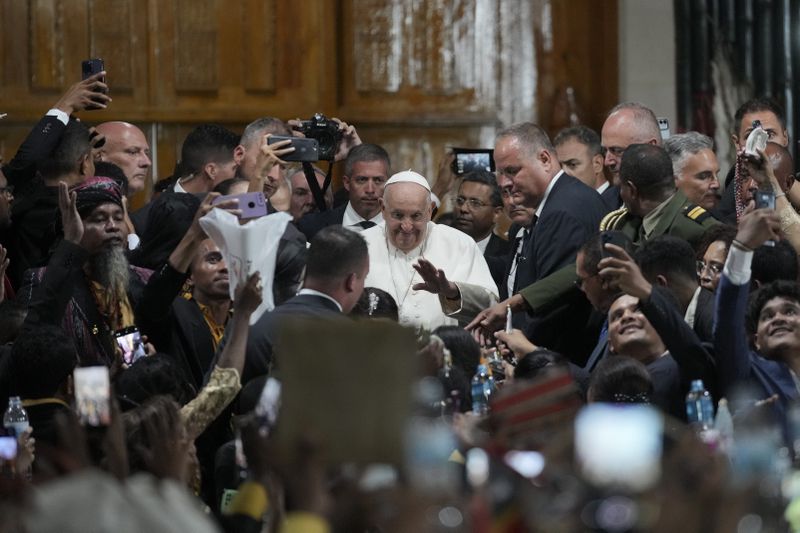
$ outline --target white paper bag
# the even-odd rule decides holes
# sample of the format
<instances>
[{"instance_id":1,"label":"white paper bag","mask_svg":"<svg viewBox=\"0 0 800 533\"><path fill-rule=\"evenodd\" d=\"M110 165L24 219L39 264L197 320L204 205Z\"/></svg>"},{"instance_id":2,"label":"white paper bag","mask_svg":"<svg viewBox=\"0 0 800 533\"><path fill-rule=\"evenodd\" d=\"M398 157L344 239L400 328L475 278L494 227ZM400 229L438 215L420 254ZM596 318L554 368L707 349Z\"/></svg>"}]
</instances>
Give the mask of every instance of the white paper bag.
<instances>
[{"instance_id":1,"label":"white paper bag","mask_svg":"<svg viewBox=\"0 0 800 533\"><path fill-rule=\"evenodd\" d=\"M199 220L200 224L203 229L219 248L227 264L230 280L230 296L233 301L236 289L240 283L245 283L250 275L256 271L260 272L263 286L262 303L251 316L250 325L254 325L264 312L274 309L273 293L272 289L279 241L292 217L284 212L275 213L240 224L238 217L222 209L213 209Z\"/></svg>"}]
</instances>

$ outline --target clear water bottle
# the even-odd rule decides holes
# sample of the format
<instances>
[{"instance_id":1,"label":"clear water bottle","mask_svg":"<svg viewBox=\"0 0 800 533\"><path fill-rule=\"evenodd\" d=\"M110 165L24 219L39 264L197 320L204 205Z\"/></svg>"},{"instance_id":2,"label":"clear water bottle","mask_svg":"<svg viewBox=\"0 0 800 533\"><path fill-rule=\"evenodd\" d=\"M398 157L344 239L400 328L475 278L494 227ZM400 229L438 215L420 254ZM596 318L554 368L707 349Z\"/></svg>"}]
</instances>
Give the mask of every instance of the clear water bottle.
<instances>
[{"instance_id":1,"label":"clear water bottle","mask_svg":"<svg viewBox=\"0 0 800 533\"><path fill-rule=\"evenodd\" d=\"M713 401L710 394L705 388L702 380L694 380L691 384L690 392L686 395L686 401L687 419L689 424L699 430L704 431L713 427L714 421L714 408Z\"/></svg>"},{"instance_id":2,"label":"clear water bottle","mask_svg":"<svg viewBox=\"0 0 800 533\"><path fill-rule=\"evenodd\" d=\"M477 370L471 382L472 409L474 413L482 415L487 413L489 408L489 400L491 395L494 391L494 382L485 365L481 364L477 366Z\"/></svg>"},{"instance_id":3,"label":"clear water bottle","mask_svg":"<svg viewBox=\"0 0 800 533\"><path fill-rule=\"evenodd\" d=\"M20 397L16 396L9 398L9 405L4 415L3 422L4 428L12 433L17 437L29 427L29 419L27 413L23 407Z\"/></svg>"}]
</instances>

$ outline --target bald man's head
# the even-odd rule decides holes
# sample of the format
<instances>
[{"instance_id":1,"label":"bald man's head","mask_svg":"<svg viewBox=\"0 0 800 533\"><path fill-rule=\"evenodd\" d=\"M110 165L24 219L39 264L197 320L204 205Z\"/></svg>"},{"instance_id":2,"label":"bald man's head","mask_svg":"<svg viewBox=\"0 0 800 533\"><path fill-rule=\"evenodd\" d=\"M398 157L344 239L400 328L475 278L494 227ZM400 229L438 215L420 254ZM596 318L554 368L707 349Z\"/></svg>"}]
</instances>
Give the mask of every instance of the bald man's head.
<instances>
[{"instance_id":1,"label":"bald man's head","mask_svg":"<svg viewBox=\"0 0 800 533\"><path fill-rule=\"evenodd\" d=\"M627 102L618 105L610 111L603 125L601 132L601 142L605 152L604 165L609 172L613 185L620 185L619 177L622 154L627 147L633 144L649 144L660 146L662 141L657 119L653 111L642 104L635 102Z\"/></svg>"},{"instance_id":2,"label":"bald man's head","mask_svg":"<svg viewBox=\"0 0 800 533\"><path fill-rule=\"evenodd\" d=\"M106 138L105 144L99 150L98 154L101 161L107 161L115 164L121 168L128 179L128 190L131 195L143 190L151 166L150 149L144 134L139 128L129 123L117 121L103 123L97 126L96 130Z\"/></svg>"}]
</instances>

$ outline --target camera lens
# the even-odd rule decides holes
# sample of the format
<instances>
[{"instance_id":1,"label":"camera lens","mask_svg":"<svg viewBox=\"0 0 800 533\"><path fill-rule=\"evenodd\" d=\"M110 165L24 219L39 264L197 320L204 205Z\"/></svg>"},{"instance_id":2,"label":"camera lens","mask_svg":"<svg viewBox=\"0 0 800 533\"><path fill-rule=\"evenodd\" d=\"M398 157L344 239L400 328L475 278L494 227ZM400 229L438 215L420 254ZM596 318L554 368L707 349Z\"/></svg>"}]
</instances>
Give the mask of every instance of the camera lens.
<instances>
[{"instance_id":1,"label":"camera lens","mask_svg":"<svg viewBox=\"0 0 800 533\"><path fill-rule=\"evenodd\" d=\"M248 202L248 207L252 209L253 208L255 207L255 203L253 201L249 201L251 202Z\"/></svg>"}]
</instances>

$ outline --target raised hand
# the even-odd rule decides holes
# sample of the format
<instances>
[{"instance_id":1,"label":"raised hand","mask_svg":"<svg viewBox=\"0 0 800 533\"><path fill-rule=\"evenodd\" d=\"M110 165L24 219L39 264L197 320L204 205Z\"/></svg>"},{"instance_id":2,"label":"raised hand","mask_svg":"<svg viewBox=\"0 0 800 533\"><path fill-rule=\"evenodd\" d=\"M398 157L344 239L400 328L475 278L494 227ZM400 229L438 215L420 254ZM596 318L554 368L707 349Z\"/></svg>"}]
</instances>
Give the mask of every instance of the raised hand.
<instances>
[{"instance_id":1,"label":"raised hand","mask_svg":"<svg viewBox=\"0 0 800 533\"><path fill-rule=\"evenodd\" d=\"M504 330L499 330L494 333L495 338L505 344L513 353L518 359L537 349L537 346L530 342L519 329L513 329L511 333L508 333Z\"/></svg>"},{"instance_id":2,"label":"raised hand","mask_svg":"<svg viewBox=\"0 0 800 533\"><path fill-rule=\"evenodd\" d=\"M75 112L85 110L106 109L108 105L112 100L107 94L108 86L101 80L105 77L106 72L102 71L74 84L63 94L54 107L70 115Z\"/></svg>"},{"instance_id":3,"label":"raised hand","mask_svg":"<svg viewBox=\"0 0 800 533\"><path fill-rule=\"evenodd\" d=\"M252 314L262 302L263 286L261 280L260 272L256 271L248 278L246 283L241 284L237 287L234 299L234 307L236 312L246 313L248 315Z\"/></svg>"},{"instance_id":4,"label":"raised hand","mask_svg":"<svg viewBox=\"0 0 800 533\"><path fill-rule=\"evenodd\" d=\"M734 242L737 242L749 250L753 250L764 244L768 240L780 240L780 219L774 210L768 209L753 209L751 210L746 210L739 221L738 231Z\"/></svg>"},{"instance_id":5,"label":"raised hand","mask_svg":"<svg viewBox=\"0 0 800 533\"><path fill-rule=\"evenodd\" d=\"M598 264L599 274L602 278L619 287L624 293L642 300L648 299L652 291L652 285L645 279L638 266L623 248L606 242L603 247L611 255L602 259Z\"/></svg>"},{"instance_id":6,"label":"raised hand","mask_svg":"<svg viewBox=\"0 0 800 533\"><path fill-rule=\"evenodd\" d=\"M340 134L342 135L341 140L337 148L334 161L341 161L347 158L347 156L352 149L362 143L362 142L356 130L355 126L348 124L335 117L331 119L338 125Z\"/></svg>"},{"instance_id":7,"label":"raised hand","mask_svg":"<svg viewBox=\"0 0 800 533\"><path fill-rule=\"evenodd\" d=\"M465 328L467 331L471 332L473 336L481 346L485 346L491 343L493 332L497 331L504 328L506 320L507 308L507 301L503 301L489 307L480 312L476 316Z\"/></svg>"},{"instance_id":8,"label":"raised hand","mask_svg":"<svg viewBox=\"0 0 800 533\"><path fill-rule=\"evenodd\" d=\"M448 280L443 270L436 268L431 262L424 258L420 258L417 263L413 265L414 268L423 280L423 282L412 285L412 290L424 290L436 294L441 294L450 299L457 299L460 293L458 287L452 282Z\"/></svg>"},{"instance_id":9,"label":"raised hand","mask_svg":"<svg viewBox=\"0 0 800 533\"><path fill-rule=\"evenodd\" d=\"M65 182L59 182L59 205L64 235L64 239L74 244L80 245L84 231L84 225L76 206L76 192L70 192Z\"/></svg>"}]
</instances>

